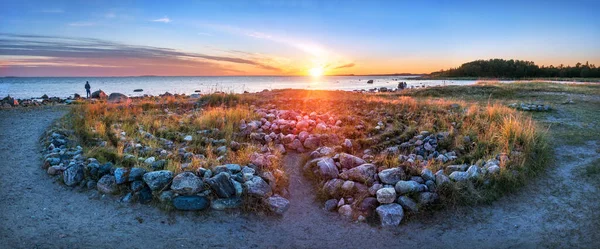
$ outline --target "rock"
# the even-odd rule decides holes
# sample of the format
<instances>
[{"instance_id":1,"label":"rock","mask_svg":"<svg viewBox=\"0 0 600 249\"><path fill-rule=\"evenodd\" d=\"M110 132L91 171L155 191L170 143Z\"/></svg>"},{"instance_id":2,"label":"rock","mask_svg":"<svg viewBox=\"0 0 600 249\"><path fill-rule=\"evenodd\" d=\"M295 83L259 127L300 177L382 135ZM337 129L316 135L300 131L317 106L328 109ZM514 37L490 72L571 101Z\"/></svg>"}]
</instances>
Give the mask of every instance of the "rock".
<instances>
[{"instance_id":1,"label":"rock","mask_svg":"<svg viewBox=\"0 0 600 249\"><path fill-rule=\"evenodd\" d=\"M91 181L88 181L86 185L87 189L92 190L90 189L95 189L97 184L97 182L93 180L89 180Z\"/></svg>"},{"instance_id":2,"label":"rock","mask_svg":"<svg viewBox=\"0 0 600 249\"><path fill-rule=\"evenodd\" d=\"M364 183L370 185L374 182L375 178L376 171L376 167L372 164L362 164L362 165L352 168L340 174L341 179L347 179L361 183Z\"/></svg>"},{"instance_id":3,"label":"rock","mask_svg":"<svg viewBox=\"0 0 600 249\"><path fill-rule=\"evenodd\" d=\"M128 96L125 95L120 93L111 93L108 97L107 102L112 103L130 103L131 101Z\"/></svg>"},{"instance_id":4,"label":"rock","mask_svg":"<svg viewBox=\"0 0 600 249\"><path fill-rule=\"evenodd\" d=\"M378 174L380 181L386 184L394 185L405 177L405 173L403 169L401 168L389 168L391 169L386 169L379 172Z\"/></svg>"},{"instance_id":5,"label":"rock","mask_svg":"<svg viewBox=\"0 0 600 249\"><path fill-rule=\"evenodd\" d=\"M207 182L210 186L212 190L216 193L219 198L229 198L235 195L236 191L232 181L230 178L230 174L229 174L225 172L222 172L207 180Z\"/></svg>"},{"instance_id":6,"label":"rock","mask_svg":"<svg viewBox=\"0 0 600 249\"><path fill-rule=\"evenodd\" d=\"M141 190L145 187L145 185L143 181L135 181L131 183L130 186L131 191L135 193L135 192L139 192Z\"/></svg>"},{"instance_id":7,"label":"rock","mask_svg":"<svg viewBox=\"0 0 600 249\"><path fill-rule=\"evenodd\" d=\"M355 182L351 181L345 181L342 185L341 190L347 195L352 195L355 187Z\"/></svg>"},{"instance_id":8,"label":"rock","mask_svg":"<svg viewBox=\"0 0 600 249\"><path fill-rule=\"evenodd\" d=\"M413 213L417 213L418 211L418 206L416 202L414 200L407 196L400 196L397 201L405 210Z\"/></svg>"},{"instance_id":9,"label":"rock","mask_svg":"<svg viewBox=\"0 0 600 249\"><path fill-rule=\"evenodd\" d=\"M342 145L344 148L348 149L352 149L353 147L353 145L350 139L345 139Z\"/></svg>"},{"instance_id":10,"label":"rock","mask_svg":"<svg viewBox=\"0 0 600 249\"><path fill-rule=\"evenodd\" d=\"M427 168L424 168L421 172L421 176L425 181L429 181L430 180L435 181L435 176L431 170Z\"/></svg>"},{"instance_id":11,"label":"rock","mask_svg":"<svg viewBox=\"0 0 600 249\"><path fill-rule=\"evenodd\" d=\"M340 208L339 206L338 213L341 215L346 218L352 218L352 215L353 211L351 206L346 204L347 205L342 205Z\"/></svg>"},{"instance_id":12,"label":"rock","mask_svg":"<svg viewBox=\"0 0 600 249\"><path fill-rule=\"evenodd\" d=\"M379 204L379 203L376 198L372 197L367 197L363 199L358 206L358 210L364 213L365 215L370 216Z\"/></svg>"},{"instance_id":13,"label":"rock","mask_svg":"<svg viewBox=\"0 0 600 249\"><path fill-rule=\"evenodd\" d=\"M272 195L272 191L270 185L264 181L261 177L257 176L254 176L254 177L244 183L245 186L249 195L255 196L258 197L267 197Z\"/></svg>"},{"instance_id":14,"label":"rock","mask_svg":"<svg viewBox=\"0 0 600 249\"><path fill-rule=\"evenodd\" d=\"M373 184L371 187L368 188L368 193L371 195L376 195L376 193L379 189L383 188L383 185L378 183Z\"/></svg>"},{"instance_id":15,"label":"rock","mask_svg":"<svg viewBox=\"0 0 600 249\"><path fill-rule=\"evenodd\" d=\"M165 169L163 168L167 165L167 161L165 160L160 160L153 162L151 165L152 169L156 171L156 170L160 170Z\"/></svg>"},{"instance_id":16,"label":"rock","mask_svg":"<svg viewBox=\"0 0 600 249\"><path fill-rule=\"evenodd\" d=\"M386 187L388 188L383 188L379 189L376 193L377 199L378 202L384 204L393 203L396 199L396 192L394 188Z\"/></svg>"},{"instance_id":17,"label":"rock","mask_svg":"<svg viewBox=\"0 0 600 249\"><path fill-rule=\"evenodd\" d=\"M441 186L445 184L450 182L450 179L444 174L443 170L439 170L435 175L436 176L435 180L436 186Z\"/></svg>"},{"instance_id":18,"label":"rock","mask_svg":"<svg viewBox=\"0 0 600 249\"><path fill-rule=\"evenodd\" d=\"M459 182L460 181L464 181L468 180L469 176L469 174L467 172L455 171L449 175L449 177L451 180Z\"/></svg>"},{"instance_id":19,"label":"rock","mask_svg":"<svg viewBox=\"0 0 600 249\"><path fill-rule=\"evenodd\" d=\"M332 158L324 158L320 160L317 163L316 173L324 180L328 180L330 179L337 178L339 174L338 170Z\"/></svg>"},{"instance_id":20,"label":"rock","mask_svg":"<svg viewBox=\"0 0 600 249\"><path fill-rule=\"evenodd\" d=\"M52 175L56 175L61 174L64 169L64 168L60 166L55 165L53 166L48 167L47 172L47 174Z\"/></svg>"},{"instance_id":21,"label":"rock","mask_svg":"<svg viewBox=\"0 0 600 249\"><path fill-rule=\"evenodd\" d=\"M335 178L328 181L323 185L323 188L324 192L328 194L328 196L335 198L339 198L340 197L342 193L341 188L345 181L340 179Z\"/></svg>"},{"instance_id":22,"label":"rock","mask_svg":"<svg viewBox=\"0 0 600 249\"><path fill-rule=\"evenodd\" d=\"M143 176L146 172L146 170L141 168L124 168L120 167L122 168L117 168L114 173L116 180L117 184L121 184L138 180L142 180Z\"/></svg>"},{"instance_id":23,"label":"rock","mask_svg":"<svg viewBox=\"0 0 600 249\"><path fill-rule=\"evenodd\" d=\"M138 201L142 204L146 204L152 201L153 195L152 196L152 191L149 187L145 186L138 192Z\"/></svg>"},{"instance_id":24,"label":"rock","mask_svg":"<svg viewBox=\"0 0 600 249\"><path fill-rule=\"evenodd\" d=\"M143 178L144 182L148 185L150 189L154 191L157 190L161 190L165 188L170 182L173 179L174 173L168 170L161 170L159 171L154 171L144 174Z\"/></svg>"},{"instance_id":25,"label":"rock","mask_svg":"<svg viewBox=\"0 0 600 249\"><path fill-rule=\"evenodd\" d=\"M414 181L398 181L395 186L395 189L398 194L402 195L407 193L411 193L420 192L422 189L420 184Z\"/></svg>"},{"instance_id":26,"label":"rock","mask_svg":"<svg viewBox=\"0 0 600 249\"><path fill-rule=\"evenodd\" d=\"M235 174L241 171L242 169L242 167L238 164L226 164L224 165L231 174Z\"/></svg>"},{"instance_id":27,"label":"rock","mask_svg":"<svg viewBox=\"0 0 600 249\"><path fill-rule=\"evenodd\" d=\"M211 208L215 210L219 210L234 209L241 207L242 203L243 203L241 198L237 197L231 197L233 198L219 199L213 200L211 203Z\"/></svg>"},{"instance_id":28,"label":"rock","mask_svg":"<svg viewBox=\"0 0 600 249\"><path fill-rule=\"evenodd\" d=\"M332 212L336 210L337 206L337 202L339 202L335 199L330 199L326 201L324 205L325 210Z\"/></svg>"},{"instance_id":29,"label":"rock","mask_svg":"<svg viewBox=\"0 0 600 249\"><path fill-rule=\"evenodd\" d=\"M80 183L84 178L84 169L83 165L79 164L74 164L70 166L63 172L63 180L65 185L70 186L75 186L75 185Z\"/></svg>"},{"instance_id":30,"label":"rock","mask_svg":"<svg viewBox=\"0 0 600 249\"><path fill-rule=\"evenodd\" d=\"M317 137L310 136L312 137L308 137L304 142L303 146L308 149L315 149L319 147L320 143L320 139Z\"/></svg>"},{"instance_id":31,"label":"rock","mask_svg":"<svg viewBox=\"0 0 600 249\"><path fill-rule=\"evenodd\" d=\"M439 197L437 193L427 192L423 192L419 194L418 198L418 202L422 205L428 205L433 203L439 199Z\"/></svg>"},{"instance_id":32,"label":"rock","mask_svg":"<svg viewBox=\"0 0 600 249\"><path fill-rule=\"evenodd\" d=\"M179 210L190 211L203 210L209 207L209 201L206 197L198 196L178 196L180 197L175 197L172 202L174 207Z\"/></svg>"},{"instance_id":33,"label":"rock","mask_svg":"<svg viewBox=\"0 0 600 249\"><path fill-rule=\"evenodd\" d=\"M150 157L146 159L145 158L144 163L148 165L152 165L156 160L155 161L155 157Z\"/></svg>"},{"instance_id":34,"label":"rock","mask_svg":"<svg viewBox=\"0 0 600 249\"><path fill-rule=\"evenodd\" d=\"M175 197L175 193L171 191L164 191L160 194L159 199L159 201L162 203L172 203L173 198Z\"/></svg>"},{"instance_id":35,"label":"rock","mask_svg":"<svg viewBox=\"0 0 600 249\"><path fill-rule=\"evenodd\" d=\"M243 193L243 187L241 183L237 181L233 181L233 183L236 193L235 192L236 197L241 197Z\"/></svg>"},{"instance_id":36,"label":"rock","mask_svg":"<svg viewBox=\"0 0 600 249\"><path fill-rule=\"evenodd\" d=\"M401 205L394 203L390 204L388 204L382 205L376 208L376 211L380 219L381 225L385 227L396 226L398 226L401 222L404 216L403 209Z\"/></svg>"},{"instance_id":37,"label":"rock","mask_svg":"<svg viewBox=\"0 0 600 249\"><path fill-rule=\"evenodd\" d=\"M479 177L481 173L481 169L477 166L475 165L471 165L467 170L466 172L468 176L469 179L475 179Z\"/></svg>"},{"instance_id":38,"label":"rock","mask_svg":"<svg viewBox=\"0 0 600 249\"><path fill-rule=\"evenodd\" d=\"M99 99L103 99L108 97L108 95L104 92L101 90L97 90L99 91L95 91L91 94L91 98Z\"/></svg>"},{"instance_id":39,"label":"rock","mask_svg":"<svg viewBox=\"0 0 600 249\"><path fill-rule=\"evenodd\" d=\"M358 157L345 153L341 153L339 156L339 160L342 168L351 169L355 167L366 163L365 160L362 159Z\"/></svg>"},{"instance_id":40,"label":"rock","mask_svg":"<svg viewBox=\"0 0 600 249\"><path fill-rule=\"evenodd\" d=\"M427 187L428 191L433 192L435 192L436 188L435 182L431 180L427 180L425 183L425 184Z\"/></svg>"},{"instance_id":41,"label":"rock","mask_svg":"<svg viewBox=\"0 0 600 249\"><path fill-rule=\"evenodd\" d=\"M250 159L251 163L259 167L264 168L262 167L267 167L271 165L271 162L267 156L268 155L262 154L261 154L254 152L250 157Z\"/></svg>"},{"instance_id":42,"label":"rock","mask_svg":"<svg viewBox=\"0 0 600 249\"><path fill-rule=\"evenodd\" d=\"M461 165L450 165L446 167L446 171L447 170L451 173L457 171L466 171L468 166L469 165L463 164Z\"/></svg>"},{"instance_id":43,"label":"rock","mask_svg":"<svg viewBox=\"0 0 600 249\"><path fill-rule=\"evenodd\" d=\"M106 194L113 194L117 193L118 189L118 188L115 177L111 175L107 174L107 175L102 176L97 183L96 186L99 192Z\"/></svg>"},{"instance_id":44,"label":"rock","mask_svg":"<svg viewBox=\"0 0 600 249\"><path fill-rule=\"evenodd\" d=\"M191 142L193 139L194 138L190 135L188 135L184 137L183 140L187 142Z\"/></svg>"},{"instance_id":45,"label":"rock","mask_svg":"<svg viewBox=\"0 0 600 249\"><path fill-rule=\"evenodd\" d=\"M191 195L195 194L199 192L203 189L203 183L201 179L192 172L183 172L174 177L171 185L171 189L176 193L183 195Z\"/></svg>"},{"instance_id":46,"label":"rock","mask_svg":"<svg viewBox=\"0 0 600 249\"><path fill-rule=\"evenodd\" d=\"M265 201L270 211L276 214L281 215L286 212L289 208L290 204L290 202L286 199L277 195L267 198Z\"/></svg>"},{"instance_id":47,"label":"rock","mask_svg":"<svg viewBox=\"0 0 600 249\"><path fill-rule=\"evenodd\" d=\"M425 182L423 178L419 176L414 176L410 177L410 180L413 181L418 182L416 183L424 184Z\"/></svg>"},{"instance_id":48,"label":"rock","mask_svg":"<svg viewBox=\"0 0 600 249\"><path fill-rule=\"evenodd\" d=\"M495 174L500 172L500 167L497 165L492 165L487 168L487 173L491 174Z\"/></svg>"},{"instance_id":49,"label":"rock","mask_svg":"<svg viewBox=\"0 0 600 249\"><path fill-rule=\"evenodd\" d=\"M132 91L137 92L143 92L143 89L135 89Z\"/></svg>"},{"instance_id":50,"label":"rock","mask_svg":"<svg viewBox=\"0 0 600 249\"><path fill-rule=\"evenodd\" d=\"M217 155L225 155L227 152L227 147L225 146L221 146L217 148L216 151Z\"/></svg>"}]
</instances>

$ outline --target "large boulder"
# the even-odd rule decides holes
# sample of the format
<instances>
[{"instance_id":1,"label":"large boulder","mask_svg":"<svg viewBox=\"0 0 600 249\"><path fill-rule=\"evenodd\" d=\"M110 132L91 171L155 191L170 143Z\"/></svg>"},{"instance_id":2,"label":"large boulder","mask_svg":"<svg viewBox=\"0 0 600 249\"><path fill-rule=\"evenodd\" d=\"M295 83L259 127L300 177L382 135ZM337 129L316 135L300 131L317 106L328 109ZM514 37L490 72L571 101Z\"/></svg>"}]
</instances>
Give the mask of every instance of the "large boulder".
<instances>
[{"instance_id":1,"label":"large boulder","mask_svg":"<svg viewBox=\"0 0 600 249\"><path fill-rule=\"evenodd\" d=\"M339 158L340 164L342 168L350 169L355 167L366 163L365 160L347 153L341 153L339 156Z\"/></svg>"},{"instance_id":2,"label":"large boulder","mask_svg":"<svg viewBox=\"0 0 600 249\"><path fill-rule=\"evenodd\" d=\"M411 198L407 196L400 196L397 201L404 209L410 212L417 213L418 211L418 206L416 202Z\"/></svg>"},{"instance_id":3,"label":"large boulder","mask_svg":"<svg viewBox=\"0 0 600 249\"><path fill-rule=\"evenodd\" d=\"M272 196L266 199L265 202L268 206L269 210L276 214L281 215L284 213L289 209L290 203L288 200L282 197L275 195L277 196Z\"/></svg>"},{"instance_id":4,"label":"large boulder","mask_svg":"<svg viewBox=\"0 0 600 249\"><path fill-rule=\"evenodd\" d=\"M174 177L171 185L171 189L176 193L183 195L191 195L195 194L199 192L203 189L203 183L201 179L192 172L183 172Z\"/></svg>"},{"instance_id":5,"label":"large boulder","mask_svg":"<svg viewBox=\"0 0 600 249\"><path fill-rule=\"evenodd\" d=\"M362 164L362 165L352 168L340 174L340 178L344 179L348 179L357 182L361 183L365 183L370 186L372 182L373 183L375 179L376 169L375 165L371 164Z\"/></svg>"},{"instance_id":6,"label":"large boulder","mask_svg":"<svg viewBox=\"0 0 600 249\"><path fill-rule=\"evenodd\" d=\"M108 97L107 101L110 103L130 103L131 101L129 97L123 94L119 93L111 93Z\"/></svg>"},{"instance_id":7,"label":"large boulder","mask_svg":"<svg viewBox=\"0 0 600 249\"><path fill-rule=\"evenodd\" d=\"M113 194L117 193L118 189L118 187L114 176L108 174L103 176L98 180L98 181L96 185L98 191L105 194Z\"/></svg>"},{"instance_id":8,"label":"large boulder","mask_svg":"<svg viewBox=\"0 0 600 249\"><path fill-rule=\"evenodd\" d=\"M346 182L343 180L335 178L328 181L323 185L323 189L325 193L327 193L330 197L337 198L341 197L342 193L342 189L341 191L342 185Z\"/></svg>"},{"instance_id":9,"label":"large boulder","mask_svg":"<svg viewBox=\"0 0 600 249\"><path fill-rule=\"evenodd\" d=\"M104 99L108 97L108 96L105 92L101 90L96 90L98 91L94 91L91 95L91 98L100 99Z\"/></svg>"},{"instance_id":10,"label":"large boulder","mask_svg":"<svg viewBox=\"0 0 600 249\"><path fill-rule=\"evenodd\" d=\"M453 171L449 176L450 179L454 181L460 182L462 181L466 181L469 179L469 175L467 172L457 171Z\"/></svg>"},{"instance_id":11,"label":"large boulder","mask_svg":"<svg viewBox=\"0 0 600 249\"><path fill-rule=\"evenodd\" d=\"M404 216L403 210L402 206L396 203L391 203L393 204L388 204L382 205L376 208L376 211L380 219L381 225L385 227L396 226L398 226L402 220Z\"/></svg>"},{"instance_id":12,"label":"large boulder","mask_svg":"<svg viewBox=\"0 0 600 249\"><path fill-rule=\"evenodd\" d=\"M203 210L209 207L209 201L206 197L198 196L178 196L180 197L175 197L172 202L174 207L179 210L190 211Z\"/></svg>"},{"instance_id":13,"label":"large boulder","mask_svg":"<svg viewBox=\"0 0 600 249\"><path fill-rule=\"evenodd\" d=\"M320 140L318 137L310 136L304 140L304 142L303 146L308 149L316 149L320 144Z\"/></svg>"},{"instance_id":14,"label":"large boulder","mask_svg":"<svg viewBox=\"0 0 600 249\"><path fill-rule=\"evenodd\" d=\"M247 193L252 196L261 197L267 197L272 195L272 191L270 185L266 182L260 177L259 176L255 176L250 179L250 180L245 182L244 184L247 190Z\"/></svg>"},{"instance_id":15,"label":"large boulder","mask_svg":"<svg viewBox=\"0 0 600 249\"><path fill-rule=\"evenodd\" d=\"M148 185L151 190L160 190L166 187L170 182L173 178L173 172L172 172L168 170L162 170L158 171L154 171L144 174L143 178L144 182Z\"/></svg>"},{"instance_id":16,"label":"large boulder","mask_svg":"<svg viewBox=\"0 0 600 249\"><path fill-rule=\"evenodd\" d=\"M450 179L444 174L443 170L440 170L436 172L435 176L435 180L436 186L441 186L445 184L450 183Z\"/></svg>"},{"instance_id":17,"label":"large boulder","mask_svg":"<svg viewBox=\"0 0 600 249\"><path fill-rule=\"evenodd\" d=\"M235 195L236 194L236 190L234 185L231 179L230 178L230 174L225 172L221 172L206 181L210 186L212 190L216 193L219 198L229 198Z\"/></svg>"},{"instance_id":18,"label":"large boulder","mask_svg":"<svg viewBox=\"0 0 600 249\"><path fill-rule=\"evenodd\" d=\"M391 169L386 169L379 172L378 174L380 181L386 184L394 185L405 177L405 173L403 169L401 168L389 168Z\"/></svg>"},{"instance_id":19,"label":"large boulder","mask_svg":"<svg viewBox=\"0 0 600 249\"><path fill-rule=\"evenodd\" d=\"M80 164L74 164L70 166L63 172L63 180L66 186L73 186L80 183L84 178L84 166Z\"/></svg>"}]
</instances>

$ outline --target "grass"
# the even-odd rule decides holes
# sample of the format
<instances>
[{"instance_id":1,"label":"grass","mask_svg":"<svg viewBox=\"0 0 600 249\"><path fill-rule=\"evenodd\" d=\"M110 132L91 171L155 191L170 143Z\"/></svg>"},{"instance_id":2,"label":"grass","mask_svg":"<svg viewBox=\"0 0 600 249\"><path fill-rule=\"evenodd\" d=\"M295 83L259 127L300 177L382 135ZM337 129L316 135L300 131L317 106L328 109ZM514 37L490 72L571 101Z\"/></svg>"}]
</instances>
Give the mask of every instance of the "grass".
<instances>
[{"instance_id":1,"label":"grass","mask_svg":"<svg viewBox=\"0 0 600 249\"><path fill-rule=\"evenodd\" d=\"M342 123L338 129L314 132L352 139L355 147L348 152L360 155L367 148L377 153L408 140L423 131L447 133L447 138L438 143L439 150L457 151L458 157L454 162L441 163L430 160L422 163L434 171L450 164L479 164L502 153L508 155L511 160L502 164L501 174L468 183L452 185L439 189L443 206L488 203L507 193L515 191L551 163L553 144L580 144L590 140L600 139L600 127L598 123L600 100L600 85L586 84L520 83L509 84L482 82L472 86L452 86L405 90L399 93L369 94L335 91L279 90L250 94L214 94L202 96L197 102L175 97L138 99L127 107L103 103L77 105L68 116L87 155L95 157L100 161L110 161L119 166L143 166L139 161L123 162L124 154L131 154L136 158L144 155L138 150L125 152L129 142L122 140L121 131L132 141L154 148L162 147L160 138L173 141L175 145L167 158L167 169L180 173L182 164L188 164L188 170L200 167L209 168L226 163L248 164L250 155L260 150L263 145L250 141L246 134L240 134L238 128L243 120L260 120L257 111L275 108L282 110L294 110L302 117L317 113L316 120L329 124ZM555 107L553 111L540 113L525 113L505 106L514 102L543 102ZM399 161L393 156L376 155L375 164L384 167L404 167L407 172L418 172L419 170ZM221 145L214 142L225 138L227 147L231 140L243 144L238 151L230 151L222 158L214 150ZM183 147L205 157L184 161L176 152ZM275 153L273 165L264 170L270 172L284 172L280 155ZM285 173L276 173L277 186L286 187L289 180ZM576 103L571 105L561 105L568 98L573 98ZM338 146L340 141L326 141L325 145ZM187 134L192 136L192 142L182 141ZM106 147L97 147L99 141L107 141ZM148 139L145 134L150 134L158 139ZM274 144L263 143L272 150ZM384 124L376 130L379 122Z\"/></svg>"}]
</instances>

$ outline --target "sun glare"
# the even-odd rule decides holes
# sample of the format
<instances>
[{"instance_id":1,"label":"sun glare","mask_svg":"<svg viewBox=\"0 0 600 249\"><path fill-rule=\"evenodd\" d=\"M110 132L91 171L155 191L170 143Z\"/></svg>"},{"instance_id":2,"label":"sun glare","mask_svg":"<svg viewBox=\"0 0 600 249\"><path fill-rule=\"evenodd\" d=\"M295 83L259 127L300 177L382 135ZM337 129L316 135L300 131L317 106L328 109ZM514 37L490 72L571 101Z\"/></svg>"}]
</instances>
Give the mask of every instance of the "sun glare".
<instances>
[{"instance_id":1,"label":"sun glare","mask_svg":"<svg viewBox=\"0 0 600 249\"><path fill-rule=\"evenodd\" d=\"M322 67L314 67L309 70L310 75L314 77L318 77L322 76L324 71Z\"/></svg>"}]
</instances>

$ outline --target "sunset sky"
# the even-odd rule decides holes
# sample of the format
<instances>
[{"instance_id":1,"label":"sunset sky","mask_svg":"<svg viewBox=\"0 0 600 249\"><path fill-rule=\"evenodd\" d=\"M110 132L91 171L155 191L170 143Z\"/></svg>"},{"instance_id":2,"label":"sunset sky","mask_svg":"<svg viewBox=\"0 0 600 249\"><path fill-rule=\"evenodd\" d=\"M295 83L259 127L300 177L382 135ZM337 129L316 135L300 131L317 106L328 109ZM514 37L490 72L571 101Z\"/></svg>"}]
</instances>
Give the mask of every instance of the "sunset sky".
<instances>
[{"instance_id":1,"label":"sunset sky","mask_svg":"<svg viewBox=\"0 0 600 249\"><path fill-rule=\"evenodd\" d=\"M456 66L471 60L497 58L530 60L539 65L589 63L600 65L600 1L350 1L303 1L297 0L229 1L26 1L1 0L0 5L0 76L112 76L157 75L305 75L316 68L328 74L428 73Z\"/></svg>"}]
</instances>

